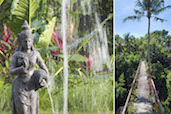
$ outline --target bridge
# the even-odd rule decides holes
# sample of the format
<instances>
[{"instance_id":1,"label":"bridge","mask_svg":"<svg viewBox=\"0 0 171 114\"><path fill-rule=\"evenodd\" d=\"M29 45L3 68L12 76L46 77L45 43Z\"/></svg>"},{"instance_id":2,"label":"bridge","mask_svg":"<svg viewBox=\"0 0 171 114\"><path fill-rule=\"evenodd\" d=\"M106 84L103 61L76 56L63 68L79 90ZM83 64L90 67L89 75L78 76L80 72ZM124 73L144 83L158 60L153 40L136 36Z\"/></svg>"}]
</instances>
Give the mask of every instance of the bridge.
<instances>
[{"instance_id":1,"label":"bridge","mask_svg":"<svg viewBox=\"0 0 171 114\"><path fill-rule=\"evenodd\" d=\"M163 114L163 112L159 97L158 98L158 93L157 93L155 85L153 80L150 76L147 71L148 66L145 60L141 60L140 62L133 81L131 85L131 87L128 94L125 104L121 113L124 114L130 113L143 114L149 114L156 113Z\"/></svg>"}]
</instances>

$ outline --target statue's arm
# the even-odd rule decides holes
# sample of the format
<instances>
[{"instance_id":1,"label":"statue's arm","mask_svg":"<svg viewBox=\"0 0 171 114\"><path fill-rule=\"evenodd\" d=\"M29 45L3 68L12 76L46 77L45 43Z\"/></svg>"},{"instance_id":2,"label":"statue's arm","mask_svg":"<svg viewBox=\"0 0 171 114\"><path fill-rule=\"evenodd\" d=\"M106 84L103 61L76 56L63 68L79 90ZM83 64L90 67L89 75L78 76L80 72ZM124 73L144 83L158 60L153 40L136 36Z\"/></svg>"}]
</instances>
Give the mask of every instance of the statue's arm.
<instances>
[{"instance_id":1,"label":"statue's arm","mask_svg":"<svg viewBox=\"0 0 171 114\"><path fill-rule=\"evenodd\" d=\"M49 80L48 76L49 74L48 70L39 52L37 54L37 61L36 61L40 68L43 70L47 73L46 76L41 76L39 79L39 84L40 82L41 87L46 87L47 83L48 85Z\"/></svg>"},{"instance_id":2,"label":"statue's arm","mask_svg":"<svg viewBox=\"0 0 171 114\"><path fill-rule=\"evenodd\" d=\"M47 75L48 74L48 70L39 52L37 54L37 61L36 61L40 68L46 71Z\"/></svg>"},{"instance_id":3,"label":"statue's arm","mask_svg":"<svg viewBox=\"0 0 171 114\"><path fill-rule=\"evenodd\" d=\"M23 72L24 68L24 66L16 67L16 62L17 58L15 54L12 56L12 59L10 63L10 74L15 75L20 73Z\"/></svg>"}]
</instances>

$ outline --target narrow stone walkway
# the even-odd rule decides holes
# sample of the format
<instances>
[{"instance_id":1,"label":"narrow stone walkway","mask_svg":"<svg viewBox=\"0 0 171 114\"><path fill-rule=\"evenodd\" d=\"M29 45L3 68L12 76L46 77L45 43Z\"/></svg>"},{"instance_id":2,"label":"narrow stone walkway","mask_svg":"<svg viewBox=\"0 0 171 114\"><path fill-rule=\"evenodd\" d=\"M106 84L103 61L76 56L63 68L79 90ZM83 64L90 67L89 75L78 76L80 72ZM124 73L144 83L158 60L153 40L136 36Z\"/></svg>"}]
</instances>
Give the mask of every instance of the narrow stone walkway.
<instances>
[{"instance_id":1,"label":"narrow stone walkway","mask_svg":"<svg viewBox=\"0 0 171 114\"><path fill-rule=\"evenodd\" d=\"M145 69L145 65L144 61L142 61L140 69L140 73L137 80L138 80L137 84L138 83L136 91L136 96L134 96L138 99L132 104L134 105L136 109L136 113L139 114L150 114L152 111L152 101L149 99L151 99L149 95L150 94L150 90L148 85L147 74Z\"/></svg>"}]
</instances>

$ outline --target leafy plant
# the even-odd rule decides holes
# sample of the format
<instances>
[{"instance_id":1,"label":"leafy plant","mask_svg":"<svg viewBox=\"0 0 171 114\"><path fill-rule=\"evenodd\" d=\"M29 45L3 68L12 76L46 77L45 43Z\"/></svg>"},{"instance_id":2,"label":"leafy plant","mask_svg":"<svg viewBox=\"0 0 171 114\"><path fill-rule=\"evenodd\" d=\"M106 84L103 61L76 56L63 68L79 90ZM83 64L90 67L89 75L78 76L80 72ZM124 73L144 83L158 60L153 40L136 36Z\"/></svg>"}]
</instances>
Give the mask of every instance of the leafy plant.
<instances>
[{"instance_id":1,"label":"leafy plant","mask_svg":"<svg viewBox=\"0 0 171 114\"><path fill-rule=\"evenodd\" d=\"M45 26L45 30L43 32L40 36L37 46L37 48L41 48L41 50L43 50L49 47L50 42L51 44L52 35L56 20L55 16L53 19L49 21L49 23Z\"/></svg>"},{"instance_id":2,"label":"leafy plant","mask_svg":"<svg viewBox=\"0 0 171 114\"><path fill-rule=\"evenodd\" d=\"M2 72L0 72L1 76L0 78L6 82L4 83L11 83L12 79L13 79L9 72L9 67L11 66L9 66L12 54L13 54L15 49L17 45L16 40L16 38L15 38L11 35L12 33L6 25L4 25L5 30L3 31L4 35L2 39L1 41L0 39L0 56L1 54L0 59L0 67L2 70Z\"/></svg>"},{"instance_id":3,"label":"leafy plant","mask_svg":"<svg viewBox=\"0 0 171 114\"><path fill-rule=\"evenodd\" d=\"M15 33L19 33L21 29L20 29L25 19L26 20L27 20L29 24L30 25L31 25L32 19L35 15L34 15L36 10L38 9L39 5L39 0L13 0L13 2L11 8L12 17L11 24L11 30Z\"/></svg>"},{"instance_id":4,"label":"leafy plant","mask_svg":"<svg viewBox=\"0 0 171 114\"><path fill-rule=\"evenodd\" d=\"M11 109L11 85L8 84L4 85L6 86L0 87L0 92L4 94L1 94L0 97L0 113L3 113L5 110L5 112L9 112Z\"/></svg>"}]
</instances>

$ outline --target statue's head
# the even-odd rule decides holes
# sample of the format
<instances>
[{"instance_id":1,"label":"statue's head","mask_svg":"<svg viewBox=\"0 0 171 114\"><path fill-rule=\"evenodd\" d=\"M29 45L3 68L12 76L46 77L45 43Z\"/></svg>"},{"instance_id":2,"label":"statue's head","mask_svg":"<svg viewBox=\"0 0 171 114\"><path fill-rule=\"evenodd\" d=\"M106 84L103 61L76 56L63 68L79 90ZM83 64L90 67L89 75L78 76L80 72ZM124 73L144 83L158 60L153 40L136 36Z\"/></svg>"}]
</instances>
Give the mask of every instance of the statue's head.
<instances>
[{"instance_id":1,"label":"statue's head","mask_svg":"<svg viewBox=\"0 0 171 114\"><path fill-rule=\"evenodd\" d=\"M33 47L33 37L31 31L30 33L30 28L27 22L28 21L24 21L24 23L21 28L22 28L22 30L18 35L18 39L20 46L20 50L23 49L32 49Z\"/></svg>"}]
</instances>

